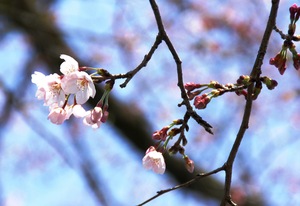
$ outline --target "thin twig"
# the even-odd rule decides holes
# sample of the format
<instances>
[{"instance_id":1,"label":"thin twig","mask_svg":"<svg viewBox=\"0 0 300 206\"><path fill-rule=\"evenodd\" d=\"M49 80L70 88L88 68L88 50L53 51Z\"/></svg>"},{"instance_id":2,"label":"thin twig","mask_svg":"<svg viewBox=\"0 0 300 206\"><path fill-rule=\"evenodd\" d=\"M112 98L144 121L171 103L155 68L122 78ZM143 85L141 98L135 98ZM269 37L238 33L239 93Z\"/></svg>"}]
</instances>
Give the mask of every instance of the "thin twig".
<instances>
[{"instance_id":1,"label":"thin twig","mask_svg":"<svg viewBox=\"0 0 300 206\"><path fill-rule=\"evenodd\" d=\"M207 173L200 173L192 179L184 183L180 184L168 189L158 191L156 195L150 198L142 203L136 206L141 206L146 204L160 196L171 191L172 191L185 187L187 187L196 181L197 181L205 177L207 177L217 173L224 170L225 169L225 165L223 165L223 166L211 171Z\"/></svg>"},{"instance_id":2,"label":"thin twig","mask_svg":"<svg viewBox=\"0 0 300 206\"><path fill-rule=\"evenodd\" d=\"M142 69L144 67L146 67L147 63L151 60L152 56L159 45L162 41L162 39L160 35L157 35L156 39L152 46L150 50L144 57L143 61L134 69L125 74L126 78L125 82L120 85L121 88L124 88L136 73Z\"/></svg>"},{"instance_id":3,"label":"thin twig","mask_svg":"<svg viewBox=\"0 0 300 206\"><path fill-rule=\"evenodd\" d=\"M149 0L155 17L159 33L158 35L162 37L162 39L166 44L169 50L173 57L177 67L177 74L178 82L177 84L180 89L181 93L181 96L183 100L183 104L185 105L187 110L187 114L194 118L198 124L199 124L204 127L205 130L210 133L213 134L212 129L211 131L212 126L200 117L193 109L189 101L187 94L185 90L184 85L182 70L182 63L178 54L176 50L168 36L164 27L160 12L155 0Z\"/></svg>"},{"instance_id":4,"label":"thin twig","mask_svg":"<svg viewBox=\"0 0 300 206\"><path fill-rule=\"evenodd\" d=\"M230 193L232 174L232 170L234 161L239 148L241 142L248 127L252 106L253 101L251 97L254 89L254 84L251 84L248 88L248 95L245 107L243 118L238 132L236 138L229 155L227 160L225 164L226 165L225 170L226 175L225 178L225 190L224 197L221 203L221 206L225 206L227 202L228 204L235 205L231 198ZM276 19L279 3L280 0L273 0L271 9L267 25L264 34L257 56L251 73L251 77L258 80L261 73L261 68L271 34L274 27L276 23Z\"/></svg>"}]
</instances>

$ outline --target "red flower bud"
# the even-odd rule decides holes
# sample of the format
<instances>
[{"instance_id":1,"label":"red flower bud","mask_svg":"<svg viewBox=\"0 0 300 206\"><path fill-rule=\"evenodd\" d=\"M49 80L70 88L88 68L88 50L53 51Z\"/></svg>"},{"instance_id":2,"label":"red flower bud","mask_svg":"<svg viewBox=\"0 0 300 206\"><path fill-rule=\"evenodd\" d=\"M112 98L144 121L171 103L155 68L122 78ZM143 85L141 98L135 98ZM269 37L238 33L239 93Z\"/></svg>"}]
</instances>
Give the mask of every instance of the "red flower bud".
<instances>
[{"instance_id":1,"label":"red flower bud","mask_svg":"<svg viewBox=\"0 0 300 206\"><path fill-rule=\"evenodd\" d=\"M209 103L211 98L206 94L204 94L200 96L196 96L194 100L194 106L198 109L202 109L206 108L207 104Z\"/></svg>"},{"instance_id":2,"label":"red flower bud","mask_svg":"<svg viewBox=\"0 0 300 206\"><path fill-rule=\"evenodd\" d=\"M286 49L282 49L280 53L278 53L275 57L270 59L269 63L272 65L273 65L278 68L279 71L282 76L285 71L287 67L286 63L287 57L286 52L287 54L287 50Z\"/></svg>"},{"instance_id":3,"label":"red flower bud","mask_svg":"<svg viewBox=\"0 0 300 206\"><path fill-rule=\"evenodd\" d=\"M194 82L190 82L188 83L187 83L184 85L185 89L189 92L195 89L200 88L204 85L193 83Z\"/></svg>"},{"instance_id":4,"label":"red flower bud","mask_svg":"<svg viewBox=\"0 0 300 206\"><path fill-rule=\"evenodd\" d=\"M294 4L289 8L290 16L291 21L293 21L295 17L296 12L297 14L298 8L296 4Z\"/></svg>"},{"instance_id":5,"label":"red flower bud","mask_svg":"<svg viewBox=\"0 0 300 206\"><path fill-rule=\"evenodd\" d=\"M156 140L160 140L165 141L167 136L167 132L170 128L171 127L167 126L163 128L162 129L157 131L153 133L152 138Z\"/></svg>"}]
</instances>

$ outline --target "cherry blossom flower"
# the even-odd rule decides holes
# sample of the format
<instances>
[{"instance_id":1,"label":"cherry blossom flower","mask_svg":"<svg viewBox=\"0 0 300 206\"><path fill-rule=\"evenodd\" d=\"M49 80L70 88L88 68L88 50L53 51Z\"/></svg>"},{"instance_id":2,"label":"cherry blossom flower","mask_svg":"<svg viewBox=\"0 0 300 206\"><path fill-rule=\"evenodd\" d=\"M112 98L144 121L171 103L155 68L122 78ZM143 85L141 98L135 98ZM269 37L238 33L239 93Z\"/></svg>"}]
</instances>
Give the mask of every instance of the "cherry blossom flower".
<instances>
[{"instance_id":1,"label":"cherry blossom flower","mask_svg":"<svg viewBox=\"0 0 300 206\"><path fill-rule=\"evenodd\" d=\"M62 55L61 53L60 58L65 60L60 66L60 71L65 75L67 75L74 72L79 71L79 65L77 61L73 58L67 55L63 54Z\"/></svg>"},{"instance_id":2,"label":"cherry blossom flower","mask_svg":"<svg viewBox=\"0 0 300 206\"><path fill-rule=\"evenodd\" d=\"M51 108L49 115L48 114L48 119L54 124L58 124L58 125L63 123L67 118L68 120L68 116L67 111L60 107L56 107L52 109Z\"/></svg>"},{"instance_id":3,"label":"cherry blossom flower","mask_svg":"<svg viewBox=\"0 0 300 206\"><path fill-rule=\"evenodd\" d=\"M101 107L95 107L94 109L87 112L85 117L83 121L83 122L85 125L90 126L95 129L99 128L102 122L101 121L101 120L103 116L103 112Z\"/></svg>"},{"instance_id":4,"label":"cherry blossom flower","mask_svg":"<svg viewBox=\"0 0 300 206\"><path fill-rule=\"evenodd\" d=\"M64 103L65 99L65 93L62 89L60 76L56 73L45 76L45 75L39 72L35 72L32 76L32 82L37 85L38 88L36 93L36 97L41 100L44 100L44 105L49 106L55 103L56 103L61 106Z\"/></svg>"},{"instance_id":5,"label":"cherry blossom flower","mask_svg":"<svg viewBox=\"0 0 300 206\"><path fill-rule=\"evenodd\" d=\"M155 148L152 146L148 148L145 155L142 160L144 168L148 169L152 169L155 173L159 174L163 174L165 171L166 167L165 162L163 156L161 152L157 152Z\"/></svg>"},{"instance_id":6,"label":"cherry blossom flower","mask_svg":"<svg viewBox=\"0 0 300 206\"><path fill-rule=\"evenodd\" d=\"M40 100L44 100L46 95L46 89L45 91L46 83L45 85L46 81L46 76L40 72L35 71L34 74L31 75L31 79L32 83L37 84L35 85L39 88L38 89L35 96Z\"/></svg>"},{"instance_id":7,"label":"cherry blossom flower","mask_svg":"<svg viewBox=\"0 0 300 206\"><path fill-rule=\"evenodd\" d=\"M85 110L81 105L77 104L75 105L73 105L72 108L72 112L71 112L74 116L78 118L85 117L87 115L87 111L85 111Z\"/></svg>"},{"instance_id":8,"label":"cherry blossom flower","mask_svg":"<svg viewBox=\"0 0 300 206\"><path fill-rule=\"evenodd\" d=\"M64 76L61 81L61 85L66 94L75 94L76 102L76 103L80 104L84 104L89 98L90 97L94 97L96 93L95 87L92 78L85 72L81 72L77 71Z\"/></svg>"}]
</instances>

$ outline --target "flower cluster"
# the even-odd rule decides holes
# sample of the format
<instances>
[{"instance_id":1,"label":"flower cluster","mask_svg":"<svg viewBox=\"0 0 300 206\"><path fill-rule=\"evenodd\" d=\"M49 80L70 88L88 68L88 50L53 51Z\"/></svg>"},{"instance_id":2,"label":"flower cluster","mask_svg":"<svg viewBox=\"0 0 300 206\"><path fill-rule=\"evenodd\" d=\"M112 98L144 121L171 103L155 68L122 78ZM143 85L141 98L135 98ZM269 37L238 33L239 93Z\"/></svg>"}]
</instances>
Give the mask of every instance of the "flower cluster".
<instances>
[{"instance_id":1,"label":"flower cluster","mask_svg":"<svg viewBox=\"0 0 300 206\"><path fill-rule=\"evenodd\" d=\"M184 147L180 145L181 140L183 143L181 144L186 145L187 141L186 141L185 137L181 138L180 137L173 146L172 146L167 150L167 146L169 142L172 138L180 133L181 129L176 127L172 128L173 126L182 124L183 120L179 119L180 120L175 120L169 125L164 127L160 130L154 132L152 136L153 139L159 141L157 147L151 146L148 149L143 159L143 164L146 169L152 169L155 173L162 174L164 173L166 167L162 153L162 152L166 151L171 155L175 154L178 152L182 155L185 161L185 166L187 170L191 173L194 171L194 163L185 153Z\"/></svg>"},{"instance_id":2,"label":"flower cluster","mask_svg":"<svg viewBox=\"0 0 300 206\"><path fill-rule=\"evenodd\" d=\"M300 54L296 51L296 47L293 42L294 41L300 41L300 40L299 36L295 36L296 26L296 22L298 21L300 14L300 7L299 7L295 4L294 4L289 8L290 16L290 23L288 29L288 34L286 35L282 34L282 32L278 30L279 33L281 33L281 37L286 40L284 40L284 41L280 52L276 54L276 56L270 59L269 63L277 68L278 68L280 74L283 75L287 67L287 50L288 50L292 53L293 65L296 70L299 70L300 66Z\"/></svg>"},{"instance_id":3,"label":"flower cluster","mask_svg":"<svg viewBox=\"0 0 300 206\"><path fill-rule=\"evenodd\" d=\"M85 119L83 119L84 124L94 128L98 128L101 122L105 122L108 116L107 107L109 106L103 106L103 100L100 100L96 107L89 111L86 111L82 106L90 97L94 98L96 92L94 83L91 75L86 72L87 67L79 67L78 61L67 55L63 54L59 57L64 60L60 67L61 75L54 73L47 76L40 72L35 72L32 76L32 83L36 84L37 88L36 97L40 100L44 100L44 105L49 107L49 112L48 119L55 124L62 124L65 120L69 119L72 114L76 117ZM73 96L73 103L70 105L68 100Z\"/></svg>"}]
</instances>

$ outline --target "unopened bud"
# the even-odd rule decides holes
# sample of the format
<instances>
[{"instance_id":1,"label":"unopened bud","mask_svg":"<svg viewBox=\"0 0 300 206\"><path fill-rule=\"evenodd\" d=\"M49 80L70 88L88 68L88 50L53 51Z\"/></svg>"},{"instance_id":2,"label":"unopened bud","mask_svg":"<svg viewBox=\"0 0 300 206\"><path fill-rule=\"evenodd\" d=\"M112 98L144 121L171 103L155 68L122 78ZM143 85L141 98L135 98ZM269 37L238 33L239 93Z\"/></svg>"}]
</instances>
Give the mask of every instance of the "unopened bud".
<instances>
[{"instance_id":1,"label":"unopened bud","mask_svg":"<svg viewBox=\"0 0 300 206\"><path fill-rule=\"evenodd\" d=\"M191 160L186 154L184 157L185 162L185 166L187 170L191 173L193 173L194 169L194 164L193 160Z\"/></svg>"}]
</instances>

